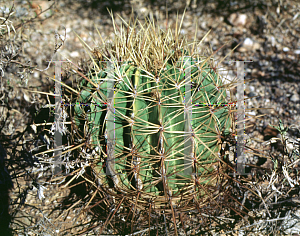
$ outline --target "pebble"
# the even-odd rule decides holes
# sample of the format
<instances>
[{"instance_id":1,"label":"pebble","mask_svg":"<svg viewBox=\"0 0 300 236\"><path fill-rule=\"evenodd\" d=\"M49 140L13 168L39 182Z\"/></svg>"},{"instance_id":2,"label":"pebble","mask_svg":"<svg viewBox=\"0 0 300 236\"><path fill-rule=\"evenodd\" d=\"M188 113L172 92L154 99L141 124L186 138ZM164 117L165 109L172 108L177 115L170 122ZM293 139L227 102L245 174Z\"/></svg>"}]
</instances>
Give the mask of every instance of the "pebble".
<instances>
[{"instance_id":1,"label":"pebble","mask_svg":"<svg viewBox=\"0 0 300 236\"><path fill-rule=\"evenodd\" d=\"M274 36L272 36L270 37L271 45L274 47L276 45L276 41Z\"/></svg>"},{"instance_id":2,"label":"pebble","mask_svg":"<svg viewBox=\"0 0 300 236\"><path fill-rule=\"evenodd\" d=\"M28 95L24 92L24 97L25 101L30 102L30 99Z\"/></svg>"},{"instance_id":3,"label":"pebble","mask_svg":"<svg viewBox=\"0 0 300 236\"><path fill-rule=\"evenodd\" d=\"M254 86L250 85L249 88L251 92L254 92L256 90Z\"/></svg>"},{"instance_id":4,"label":"pebble","mask_svg":"<svg viewBox=\"0 0 300 236\"><path fill-rule=\"evenodd\" d=\"M295 102L299 102L300 100L299 94L297 93L295 93L291 96L290 101Z\"/></svg>"},{"instance_id":5,"label":"pebble","mask_svg":"<svg viewBox=\"0 0 300 236\"><path fill-rule=\"evenodd\" d=\"M184 35L187 33L185 29L181 29L180 32L183 36Z\"/></svg>"},{"instance_id":6,"label":"pebble","mask_svg":"<svg viewBox=\"0 0 300 236\"><path fill-rule=\"evenodd\" d=\"M15 12L16 12L15 16L18 18L20 18L28 15L28 9L27 9L23 7L18 6L18 8L17 6Z\"/></svg>"},{"instance_id":7,"label":"pebble","mask_svg":"<svg viewBox=\"0 0 300 236\"><path fill-rule=\"evenodd\" d=\"M207 25L206 21L202 21L200 25L202 29L205 29L203 30L207 29ZM200 32L199 31L199 33L200 33Z\"/></svg>"},{"instance_id":8,"label":"pebble","mask_svg":"<svg viewBox=\"0 0 300 236\"><path fill-rule=\"evenodd\" d=\"M254 51L260 48L260 44L256 42L255 42L250 38L245 38L245 39L242 45L238 50L241 52L252 51Z\"/></svg>"},{"instance_id":9,"label":"pebble","mask_svg":"<svg viewBox=\"0 0 300 236\"><path fill-rule=\"evenodd\" d=\"M39 72L35 71L33 74L34 79L35 78L39 78L40 74Z\"/></svg>"},{"instance_id":10,"label":"pebble","mask_svg":"<svg viewBox=\"0 0 300 236\"><path fill-rule=\"evenodd\" d=\"M251 116L256 116L256 112L255 111L251 111L246 113Z\"/></svg>"},{"instance_id":11,"label":"pebble","mask_svg":"<svg viewBox=\"0 0 300 236\"><path fill-rule=\"evenodd\" d=\"M66 31L67 34L71 32L72 30L69 26L68 28L67 26Z\"/></svg>"},{"instance_id":12,"label":"pebble","mask_svg":"<svg viewBox=\"0 0 300 236\"><path fill-rule=\"evenodd\" d=\"M231 24L237 27L241 27L245 26L245 25L247 21L247 15L245 14L241 14L233 13L229 16L228 20Z\"/></svg>"},{"instance_id":13,"label":"pebble","mask_svg":"<svg viewBox=\"0 0 300 236\"><path fill-rule=\"evenodd\" d=\"M80 55L78 51L74 51L70 53L70 56L73 58L81 56Z\"/></svg>"},{"instance_id":14,"label":"pebble","mask_svg":"<svg viewBox=\"0 0 300 236\"><path fill-rule=\"evenodd\" d=\"M148 13L148 9L145 7L141 7L139 10L139 14L143 16L146 16Z\"/></svg>"},{"instance_id":15,"label":"pebble","mask_svg":"<svg viewBox=\"0 0 300 236\"><path fill-rule=\"evenodd\" d=\"M289 50L289 48L287 47L283 47L283 51L286 52L290 51Z\"/></svg>"},{"instance_id":16,"label":"pebble","mask_svg":"<svg viewBox=\"0 0 300 236\"><path fill-rule=\"evenodd\" d=\"M256 95L256 93L254 92L250 92L248 95L248 97L255 97Z\"/></svg>"},{"instance_id":17,"label":"pebble","mask_svg":"<svg viewBox=\"0 0 300 236\"><path fill-rule=\"evenodd\" d=\"M8 14L10 11L9 7L6 7L2 6L1 8L0 6L0 11L4 14Z\"/></svg>"},{"instance_id":18,"label":"pebble","mask_svg":"<svg viewBox=\"0 0 300 236\"><path fill-rule=\"evenodd\" d=\"M274 95L275 93L275 96L279 98L279 97L283 96L283 90L278 88L275 88Z\"/></svg>"}]
</instances>

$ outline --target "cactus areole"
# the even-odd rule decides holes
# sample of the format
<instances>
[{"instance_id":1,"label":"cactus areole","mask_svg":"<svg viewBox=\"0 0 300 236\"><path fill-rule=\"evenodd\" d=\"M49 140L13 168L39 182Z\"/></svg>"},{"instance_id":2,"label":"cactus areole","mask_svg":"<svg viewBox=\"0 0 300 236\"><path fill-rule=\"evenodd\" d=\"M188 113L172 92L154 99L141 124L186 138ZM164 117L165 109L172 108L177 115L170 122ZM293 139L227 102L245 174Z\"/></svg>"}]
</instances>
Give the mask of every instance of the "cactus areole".
<instances>
[{"instance_id":1,"label":"cactus areole","mask_svg":"<svg viewBox=\"0 0 300 236\"><path fill-rule=\"evenodd\" d=\"M109 59L101 63L97 72L90 73L80 84L81 92L75 107L75 120L78 128L84 130L85 134L90 134L89 142L95 149L98 161L95 171L101 184L116 192L130 194L138 192L143 193L144 198L154 199L171 198L173 202L192 195L196 192L204 194L202 186L215 185L216 165L220 160L219 156L221 135L229 133L233 123L232 114L226 96L226 90L219 75L211 66L211 59L190 56L184 49L180 49L180 56L175 57L174 50L170 52L164 61L160 62L160 67L149 69L142 65L130 60L124 61Z\"/></svg>"}]
</instances>

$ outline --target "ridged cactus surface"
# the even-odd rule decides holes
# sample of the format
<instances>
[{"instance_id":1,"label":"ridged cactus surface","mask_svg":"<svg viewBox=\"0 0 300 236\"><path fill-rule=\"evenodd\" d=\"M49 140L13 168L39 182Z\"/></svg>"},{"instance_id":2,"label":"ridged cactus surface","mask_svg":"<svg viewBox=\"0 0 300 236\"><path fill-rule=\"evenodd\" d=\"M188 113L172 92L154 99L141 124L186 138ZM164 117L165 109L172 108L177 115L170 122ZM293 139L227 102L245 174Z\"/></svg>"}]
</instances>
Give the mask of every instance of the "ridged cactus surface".
<instances>
[{"instance_id":1,"label":"ridged cactus surface","mask_svg":"<svg viewBox=\"0 0 300 236\"><path fill-rule=\"evenodd\" d=\"M103 176L108 173L107 178L112 178L114 186L121 190L132 190L136 189L158 194L166 190L172 196L182 189L190 188L195 180L203 184L210 181L209 175L214 171L213 165L218 159L220 137L224 132L228 132L232 122L230 111L226 105L226 92L218 75L206 64L202 64L188 57L173 63L166 63L165 67L156 75L150 71L145 71L130 63L123 63L118 67L113 68L113 73L103 70L97 75L89 79L99 87L95 88L87 81L87 85L90 89L83 90L79 102L89 106L87 114L88 128L92 138L92 143L100 148L106 159L106 163L98 167ZM186 87L191 85L189 102L187 97ZM83 114L80 106L77 106L77 115ZM110 163L106 158L114 158ZM108 143L115 144L115 145L108 147ZM109 154L107 148L112 148ZM106 140L111 137L111 142ZM190 79L187 78L190 73Z\"/></svg>"},{"instance_id":2,"label":"ridged cactus surface","mask_svg":"<svg viewBox=\"0 0 300 236\"><path fill-rule=\"evenodd\" d=\"M132 37L129 43L123 38L125 34L117 38L115 48L104 61L100 61L93 73L89 73L80 85L80 92L75 109L75 118L77 127L86 135L90 133L90 142L98 154L96 172L101 184L122 193L142 192L144 198L159 198L169 196L175 201L197 193L205 194L203 186L215 184L216 174L216 165L220 160L219 156L221 136L229 133L233 123L232 114L226 96L226 90L219 75L212 66L212 59L194 56L182 46L170 51L172 38L168 41L168 33L161 33L161 44L157 44L151 38L154 34L148 29L141 32L140 37L148 32L150 43L155 44L149 50L141 49L139 37ZM136 54L128 56L130 50ZM160 51L168 51L163 56Z\"/></svg>"}]
</instances>

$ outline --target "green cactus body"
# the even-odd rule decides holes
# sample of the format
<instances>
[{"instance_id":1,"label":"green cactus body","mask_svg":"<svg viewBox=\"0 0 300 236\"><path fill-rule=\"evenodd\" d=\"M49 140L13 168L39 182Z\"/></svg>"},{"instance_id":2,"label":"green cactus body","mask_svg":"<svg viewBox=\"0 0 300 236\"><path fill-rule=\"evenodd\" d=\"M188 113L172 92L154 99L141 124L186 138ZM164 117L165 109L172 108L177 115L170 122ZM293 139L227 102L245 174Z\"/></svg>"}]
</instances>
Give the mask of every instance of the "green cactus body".
<instances>
[{"instance_id":1,"label":"green cactus body","mask_svg":"<svg viewBox=\"0 0 300 236\"><path fill-rule=\"evenodd\" d=\"M143 191L149 197L157 197L168 196L178 200L181 194L199 190L201 185L214 184L213 173L215 171L214 164L219 161L218 155L220 150L219 140L222 132L228 133L232 125L232 115L226 101L226 92L218 75L208 64L189 57L182 57L176 62L166 61L164 68L156 73L139 68L132 63L124 63L110 71L104 69L96 76L91 76L90 80L99 87L96 88L87 81L83 81L81 95L77 102L91 104L84 110L83 106L75 106L76 125L80 126L82 117L86 119L85 131L91 132L91 143L100 148L99 152L104 158L108 158L107 143L105 132L108 128L107 122L113 120L114 128L107 131L106 136L115 133L114 140L114 166L99 164L97 168L103 183L122 192ZM108 89L114 83L112 110L109 116ZM190 82L192 86L190 92L190 104L186 99L187 74L190 74ZM192 106L188 116L188 104ZM110 175L106 175L108 167Z\"/></svg>"}]
</instances>

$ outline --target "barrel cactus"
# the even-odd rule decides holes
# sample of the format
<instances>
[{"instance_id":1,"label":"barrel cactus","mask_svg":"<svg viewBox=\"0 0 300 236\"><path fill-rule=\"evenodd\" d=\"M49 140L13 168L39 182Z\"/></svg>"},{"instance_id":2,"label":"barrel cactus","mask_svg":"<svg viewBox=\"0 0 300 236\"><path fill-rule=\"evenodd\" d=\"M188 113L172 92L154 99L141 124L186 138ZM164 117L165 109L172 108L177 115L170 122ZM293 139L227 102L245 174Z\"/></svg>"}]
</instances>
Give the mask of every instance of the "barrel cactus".
<instances>
[{"instance_id":1,"label":"barrel cactus","mask_svg":"<svg viewBox=\"0 0 300 236\"><path fill-rule=\"evenodd\" d=\"M210 197L208 190L210 186L215 187L218 180L218 165L221 161L220 154L222 136L227 135L232 132L234 125L233 115L222 79L215 67L213 58L196 53L197 45L187 43L184 37L180 36L180 27L176 27L175 36L169 27L166 31L157 28L150 21L145 24L131 26L126 23L126 30L122 26L116 30L113 44L97 48L93 52L96 57L93 57L94 66L79 84L79 93L74 110L75 123L78 131L83 133L95 153L93 158L96 163L93 169L99 184L115 196L136 196L135 202L140 206L154 202L157 208L162 207L167 203L171 208L185 205L193 199L197 201L201 198Z\"/></svg>"}]
</instances>

